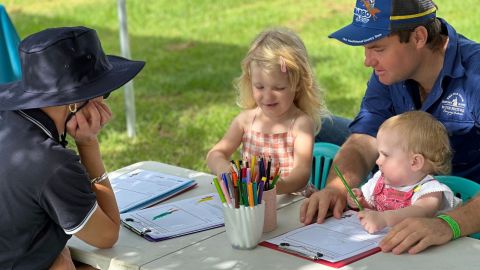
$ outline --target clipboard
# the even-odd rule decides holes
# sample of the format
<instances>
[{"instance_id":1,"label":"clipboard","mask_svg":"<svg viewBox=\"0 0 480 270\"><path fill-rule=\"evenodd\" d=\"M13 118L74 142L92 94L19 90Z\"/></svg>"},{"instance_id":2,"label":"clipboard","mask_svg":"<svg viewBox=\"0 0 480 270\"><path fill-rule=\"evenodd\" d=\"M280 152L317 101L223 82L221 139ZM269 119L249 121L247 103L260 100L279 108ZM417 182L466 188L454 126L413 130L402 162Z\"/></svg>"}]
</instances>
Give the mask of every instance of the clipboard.
<instances>
[{"instance_id":1,"label":"clipboard","mask_svg":"<svg viewBox=\"0 0 480 270\"><path fill-rule=\"evenodd\" d=\"M158 205L144 209L121 214L120 217L122 223L125 227L149 241L160 241L224 226L223 206L217 194L211 193L208 194L174 202Z\"/></svg>"},{"instance_id":2,"label":"clipboard","mask_svg":"<svg viewBox=\"0 0 480 270\"><path fill-rule=\"evenodd\" d=\"M379 252L382 250L378 247L349 258L336 262L330 262L326 260L318 259L314 259L306 257L306 256L280 249L277 245L264 241L260 243L259 244L259 245L279 251L288 254L307 260L324 265L335 268L340 268L347 265Z\"/></svg>"},{"instance_id":3,"label":"clipboard","mask_svg":"<svg viewBox=\"0 0 480 270\"><path fill-rule=\"evenodd\" d=\"M316 223L301 227L263 242L260 245L299 257L335 268L339 268L381 251L378 245L387 232L387 228L376 234L369 234L364 230L357 217L355 211L349 210L344 213L341 219L330 218L320 225Z\"/></svg>"},{"instance_id":4,"label":"clipboard","mask_svg":"<svg viewBox=\"0 0 480 270\"><path fill-rule=\"evenodd\" d=\"M194 188L197 184L195 180L154 171L139 169L129 172L118 176L110 180L116 198L120 213L124 213L145 208L166 200L181 193Z\"/></svg>"}]
</instances>

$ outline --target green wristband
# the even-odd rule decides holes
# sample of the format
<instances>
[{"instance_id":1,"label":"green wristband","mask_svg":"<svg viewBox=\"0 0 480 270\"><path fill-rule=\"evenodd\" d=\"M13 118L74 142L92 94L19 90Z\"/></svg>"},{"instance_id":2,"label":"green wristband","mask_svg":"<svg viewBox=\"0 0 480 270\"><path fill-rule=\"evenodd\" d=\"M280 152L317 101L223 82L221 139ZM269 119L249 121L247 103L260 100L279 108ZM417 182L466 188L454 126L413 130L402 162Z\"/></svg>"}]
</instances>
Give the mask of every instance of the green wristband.
<instances>
[{"instance_id":1,"label":"green wristband","mask_svg":"<svg viewBox=\"0 0 480 270\"><path fill-rule=\"evenodd\" d=\"M459 238L461 235L461 231L459 226L457 222L451 217L443 214L441 215L436 216L441 219L447 223L451 229L453 234L452 239L453 240Z\"/></svg>"}]
</instances>

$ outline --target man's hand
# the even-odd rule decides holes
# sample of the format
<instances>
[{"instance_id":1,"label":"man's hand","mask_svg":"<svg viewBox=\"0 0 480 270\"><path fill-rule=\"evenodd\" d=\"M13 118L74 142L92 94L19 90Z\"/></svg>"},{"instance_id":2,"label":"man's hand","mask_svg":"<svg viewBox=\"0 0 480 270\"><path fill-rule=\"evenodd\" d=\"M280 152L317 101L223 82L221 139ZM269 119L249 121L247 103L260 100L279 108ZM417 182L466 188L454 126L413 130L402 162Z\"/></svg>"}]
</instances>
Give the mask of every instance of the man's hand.
<instances>
[{"instance_id":1,"label":"man's hand","mask_svg":"<svg viewBox=\"0 0 480 270\"><path fill-rule=\"evenodd\" d=\"M394 226L380 243L380 246L383 252L391 252L395 254L400 254L407 251L411 254L416 254L433 245L441 245L446 243L451 240L453 235L451 229L445 222L438 218L407 218L400 223Z\"/></svg>"},{"instance_id":2,"label":"man's hand","mask_svg":"<svg viewBox=\"0 0 480 270\"><path fill-rule=\"evenodd\" d=\"M359 205L365 206L366 204L366 202L363 196L361 189L357 188L353 188L352 191L356 197L358 202L361 204ZM352 196L347 196L347 203L350 208L354 209L358 209L358 207L354 200L350 197Z\"/></svg>"},{"instance_id":3,"label":"man's hand","mask_svg":"<svg viewBox=\"0 0 480 270\"><path fill-rule=\"evenodd\" d=\"M333 215L337 218L341 218L344 209L346 204L346 194L342 193L338 190L334 188L330 187L325 187L325 188L311 195L310 198L305 199L301 207L300 212L300 221L306 225L312 223L315 216L317 217L316 222L318 223L322 223L326 216L329 209L333 209Z\"/></svg>"}]
</instances>

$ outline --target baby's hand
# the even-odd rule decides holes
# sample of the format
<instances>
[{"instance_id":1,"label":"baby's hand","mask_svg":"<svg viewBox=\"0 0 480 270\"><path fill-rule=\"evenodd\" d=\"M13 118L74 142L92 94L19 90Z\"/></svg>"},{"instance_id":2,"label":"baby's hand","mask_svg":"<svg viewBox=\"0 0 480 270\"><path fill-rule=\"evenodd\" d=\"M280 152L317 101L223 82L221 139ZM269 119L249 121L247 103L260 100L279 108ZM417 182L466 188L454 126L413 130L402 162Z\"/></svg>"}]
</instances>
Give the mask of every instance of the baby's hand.
<instances>
[{"instance_id":1,"label":"baby's hand","mask_svg":"<svg viewBox=\"0 0 480 270\"><path fill-rule=\"evenodd\" d=\"M365 201L361 189L357 188L353 188L352 191L355 195L359 203L363 206ZM358 209L358 207L354 200L350 197L352 196L347 196L347 202L349 207L353 209Z\"/></svg>"},{"instance_id":2,"label":"baby's hand","mask_svg":"<svg viewBox=\"0 0 480 270\"><path fill-rule=\"evenodd\" d=\"M360 222L367 232L371 234L381 230L387 226L387 222L383 213L384 212L380 212L368 209L363 210L365 211L359 211L358 215Z\"/></svg>"}]
</instances>

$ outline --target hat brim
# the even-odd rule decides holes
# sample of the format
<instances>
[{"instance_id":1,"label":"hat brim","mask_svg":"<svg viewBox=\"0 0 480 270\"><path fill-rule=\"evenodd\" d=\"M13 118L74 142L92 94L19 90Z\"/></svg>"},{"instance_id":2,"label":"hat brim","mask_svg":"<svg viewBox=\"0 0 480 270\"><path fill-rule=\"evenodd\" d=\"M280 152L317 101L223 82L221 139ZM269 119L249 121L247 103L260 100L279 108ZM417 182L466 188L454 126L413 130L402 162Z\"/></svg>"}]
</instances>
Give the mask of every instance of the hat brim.
<instances>
[{"instance_id":1,"label":"hat brim","mask_svg":"<svg viewBox=\"0 0 480 270\"><path fill-rule=\"evenodd\" d=\"M133 61L117 56L107 55L108 59L113 68L101 76L90 82L81 86L67 90L46 92L29 91L23 83L22 80L13 82L8 84L0 85L0 110L4 111L25 109L40 108L70 104L99 97L111 92L119 88L135 77L141 70L146 63L142 61Z\"/></svg>"},{"instance_id":2,"label":"hat brim","mask_svg":"<svg viewBox=\"0 0 480 270\"><path fill-rule=\"evenodd\" d=\"M357 25L352 23L329 35L329 38L333 38L338 40L348 45L355 46L360 46L365 45L372 42L385 37L389 35L391 31L380 29L376 29L364 27Z\"/></svg>"}]
</instances>

